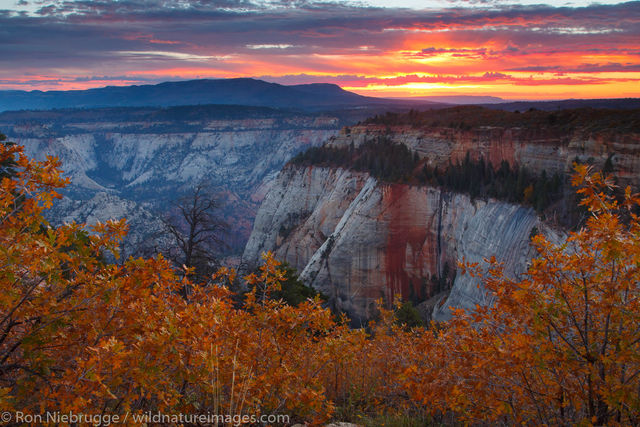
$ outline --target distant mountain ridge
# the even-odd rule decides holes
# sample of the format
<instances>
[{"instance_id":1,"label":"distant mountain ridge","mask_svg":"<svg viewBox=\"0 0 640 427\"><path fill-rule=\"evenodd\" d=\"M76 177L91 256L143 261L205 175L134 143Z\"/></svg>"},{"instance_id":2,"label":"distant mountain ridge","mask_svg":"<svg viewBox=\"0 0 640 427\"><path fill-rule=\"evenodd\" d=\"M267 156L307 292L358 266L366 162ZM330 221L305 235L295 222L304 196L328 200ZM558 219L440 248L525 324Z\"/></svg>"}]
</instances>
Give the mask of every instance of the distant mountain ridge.
<instances>
[{"instance_id":1,"label":"distant mountain ridge","mask_svg":"<svg viewBox=\"0 0 640 427\"><path fill-rule=\"evenodd\" d=\"M407 104L412 101L392 101L385 99L362 96L345 90L334 84L320 83L287 86L250 78L237 78L233 79L197 80L161 83L154 85L114 86L84 90L58 91L0 91L0 111L21 110L45 110L67 108L138 107L154 106L159 107L214 104L221 105L239 105L306 110L312 111L325 109L396 103Z\"/></svg>"},{"instance_id":2,"label":"distant mountain ridge","mask_svg":"<svg viewBox=\"0 0 640 427\"><path fill-rule=\"evenodd\" d=\"M340 86L329 83L314 83L289 86L251 78L235 78L231 79L206 79L160 83L153 85L112 86L83 90L55 91L40 91L0 90L0 111L113 108L118 107L164 107L214 105L263 107L310 112L355 109L366 107L384 107L390 110L410 108L418 109L441 108L453 105L464 105L473 104L512 111L533 108L545 110L586 107L627 109L640 107L640 98L616 99L577 99L553 101L509 101L493 96L460 95L452 96L429 96L406 98L380 98L365 96L344 90Z\"/></svg>"}]
</instances>

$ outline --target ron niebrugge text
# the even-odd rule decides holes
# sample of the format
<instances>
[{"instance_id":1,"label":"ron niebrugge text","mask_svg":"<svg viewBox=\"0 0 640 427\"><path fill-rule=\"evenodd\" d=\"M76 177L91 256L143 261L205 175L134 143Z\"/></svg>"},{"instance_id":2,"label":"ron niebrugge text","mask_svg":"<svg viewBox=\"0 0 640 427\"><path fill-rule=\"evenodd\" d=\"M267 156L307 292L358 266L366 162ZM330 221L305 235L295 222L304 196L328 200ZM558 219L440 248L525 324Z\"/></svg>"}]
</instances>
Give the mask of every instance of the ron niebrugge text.
<instances>
[{"instance_id":1,"label":"ron niebrugge text","mask_svg":"<svg viewBox=\"0 0 640 427\"><path fill-rule=\"evenodd\" d=\"M199 424L218 424L239 426L245 424L269 424L276 423L289 424L289 415L274 415L268 414L252 415L192 414L165 414L157 412L150 412L130 414L126 413L122 415L114 414L89 414L57 411L33 414L17 411L15 412L5 412L0 415L0 421L7 423L23 423L88 424L97 427L109 426L113 424L129 423L138 424L156 423Z\"/></svg>"}]
</instances>

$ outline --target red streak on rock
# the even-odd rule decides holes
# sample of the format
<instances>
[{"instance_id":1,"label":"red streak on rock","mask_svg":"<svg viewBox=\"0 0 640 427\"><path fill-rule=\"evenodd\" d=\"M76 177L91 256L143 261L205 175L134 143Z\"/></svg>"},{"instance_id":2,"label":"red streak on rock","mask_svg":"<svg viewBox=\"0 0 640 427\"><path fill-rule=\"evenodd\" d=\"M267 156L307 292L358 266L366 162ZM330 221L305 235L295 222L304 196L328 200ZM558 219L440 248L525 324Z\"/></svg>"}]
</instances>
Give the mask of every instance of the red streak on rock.
<instances>
[{"instance_id":1,"label":"red streak on rock","mask_svg":"<svg viewBox=\"0 0 640 427\"><path fill-rule=\"evenodd\" d=\"M385 187L383 193L384 218L388 223L388 231L385 254L384 278L385 282L385 296L387 301L392 301L394 296L400 294L405 301L411 297L424 298L427 290L423 288L423 283L435 269L435 254L431 250L436 246L434 237L431 232L430 222L434 219L425 215L427 201L424 190L399 184L393 184Z\"/></svg>"}]
</instances>

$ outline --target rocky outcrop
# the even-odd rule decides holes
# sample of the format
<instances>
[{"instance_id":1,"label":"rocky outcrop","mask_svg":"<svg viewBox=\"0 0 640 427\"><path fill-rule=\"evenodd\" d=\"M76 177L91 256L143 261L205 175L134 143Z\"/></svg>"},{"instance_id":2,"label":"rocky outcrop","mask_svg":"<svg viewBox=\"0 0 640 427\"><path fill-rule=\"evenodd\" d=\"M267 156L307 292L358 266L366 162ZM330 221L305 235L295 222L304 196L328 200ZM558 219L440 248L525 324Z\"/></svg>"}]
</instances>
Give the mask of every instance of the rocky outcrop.
<instances>
[{"instance_id":1,"label":"rocky outcrop","mask_svg":"<svg viewBox=\"0 0 640 427\"><path fill-rule=\"evenodd\" d=\"M363 322L374 314L376 300L392 301L395 294L419 303L450 287L450 293L434 308L434 319L446 319L449 315L449 306L470 308L479 303L486 303L484 294L473 279L456 273L458 260L465 259L471 262L479 262L492 255L505 264L506 272L513 276L522 272L532 254L529 242L532 228L545 229L532 209L494 200L472 200L466 195L448 193L440 189L396 184L382 184L365 174L346 170L314 167L298 168L289 166L282 171L258 212L252 233L243 258L249 265L258 263L260 252L273 249L277 258L285 260L299 270L302 279L327 296L336 309L347 312L355 323Z\"/></svg>"},{"instance_id":2,"label":"rocky outcrop","mask_svg":"<svg viewBox=\"0 0 640 427\"><path fill-rule=\"evenodd\" d=\"M261 253L270 250L275 250L279 259L285 260L301 271L313 255L334 231L354 198L358 195L367 179L366 175L340 169L309 168L307 169L285 168L279 175L274 185L261 205L250 237L245 249L243 259L254 265L260 258Z\"/></svg>"},{"instance_id":3,"label":"rocky outcrop","mask_svg":"<svg viewBox=\"0 0 640 427\"><path fill-rule=\"evenodd\" d=\"M350 127L341 131L339 135L330 139L328 145L347 147L351 145L357 146L367 141L382 137L387 137L396 142L403 143L422 158L428 159L429 166L445 166L450 162L462 161L468 153L475 159L482 157L497 167L504 160L512 164L519 164L539 173L544 170L548 173L569 171L574 160L591 163L601 167L609 157L617 175L623 184L636 184L640 173L640 133L616 132L615 128L604 131L586 131L580 128L564 131L542 128L506 127L487 126L472 128L467 130L449 127L384 126L368 124Z\"/></svg>"}]
</instances>

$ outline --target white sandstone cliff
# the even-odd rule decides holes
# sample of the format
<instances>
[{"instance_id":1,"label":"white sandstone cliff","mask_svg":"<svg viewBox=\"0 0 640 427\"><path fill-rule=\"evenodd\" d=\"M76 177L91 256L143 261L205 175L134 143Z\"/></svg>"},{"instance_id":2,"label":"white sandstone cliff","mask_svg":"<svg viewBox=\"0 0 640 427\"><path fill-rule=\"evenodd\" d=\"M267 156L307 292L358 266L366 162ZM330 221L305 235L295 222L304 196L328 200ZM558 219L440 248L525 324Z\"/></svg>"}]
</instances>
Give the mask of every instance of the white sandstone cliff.
<instances>
[{"instance_id":1,"label":"white sandstone cliff","mask_svg":"<svg viewBox=\"0 0 640 427\"><path fill-rule=\"evenodd\" d=\"M471 277L456 274L458 259L476 263L493 255L505 265L506 273L512 276L522 273L533 252L530 246L530 235L534 227L551 233L538 219L534 211L530 208L494 200L471 200L468 196L446 192L440 189L399 184L381 184L366 174L347 170L316 167L301 168L288 166L281 172L258 212L253 231L242 258L248 265L256 265L262 251L273 250L277 258L287 261L300 272L301 279L326 295L336 309L347 312L356 323L371 318L375 311L375 301L381 297L388 303L399 293L404 299L425 300L439 293L431 278L454 277L451 290L440 293L443 299L434 309L433 318L440 320L448 318L450 306L470 308L487 302L483 291Z\"/></svg>"}]
</instances>

